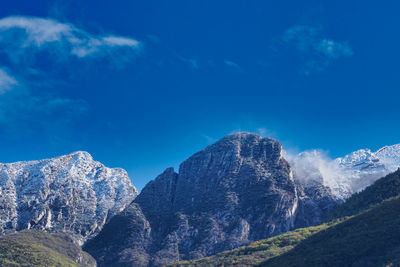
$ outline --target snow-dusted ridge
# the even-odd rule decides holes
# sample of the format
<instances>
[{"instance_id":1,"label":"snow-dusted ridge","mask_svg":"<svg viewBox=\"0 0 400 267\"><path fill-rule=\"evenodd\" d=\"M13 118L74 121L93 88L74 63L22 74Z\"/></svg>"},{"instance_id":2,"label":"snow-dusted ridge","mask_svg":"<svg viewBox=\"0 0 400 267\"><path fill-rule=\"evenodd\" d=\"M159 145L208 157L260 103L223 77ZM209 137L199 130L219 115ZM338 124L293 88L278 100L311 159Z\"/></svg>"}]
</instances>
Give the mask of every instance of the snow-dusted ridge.
<instances>
[{"instance_id":1,"label":"snow-dusted ridge","mask_svg":"<svg viewBox=\"0 0 400 267\"><path fill-rule=\"evenodd\" d=\"M137 190L132 184L127 172L120 168L108 168L99 162L95 161L88 152L78 151L70 154L54 158L41 160L0 164L0 234L18 230L34 228L49 231L60 231L69 233L81 244L89 238L97 234L111 217L125 208L137 195Z\"/></svg>"},{"instance_id":2,"label":"snow-dusted ridge","mask_svg":"<svg viewBox=\"0 0 400 267\"><path fill-rule=\"evenodd\" d=\"M343 157L332 160L322 152L317 150L308 151L292 156L287 153L285 155L290 163L296 178L306 185L315 182L319 182L331 189L333 194L340 199L346 199L352 194L360 191L380 178L388 174L397 170L400 166L400 144L390 146L386 146L373 153L370 149L361 149L353 152Z\"/></svg>"}]
</instances>

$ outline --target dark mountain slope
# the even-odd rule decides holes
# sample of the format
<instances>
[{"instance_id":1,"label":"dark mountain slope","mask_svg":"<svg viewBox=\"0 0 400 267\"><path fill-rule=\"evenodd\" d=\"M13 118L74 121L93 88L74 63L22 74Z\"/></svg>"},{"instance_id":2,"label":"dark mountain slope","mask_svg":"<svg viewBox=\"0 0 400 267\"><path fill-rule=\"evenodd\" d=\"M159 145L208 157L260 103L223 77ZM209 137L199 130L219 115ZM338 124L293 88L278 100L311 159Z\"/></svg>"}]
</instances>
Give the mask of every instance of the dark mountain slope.
<instances>
[{"instance_id":1,"label":"dark mountain slope","mask_svg":"<svg viewBox=\"0 0 400 267\"><path fill-rule=\"evenodd\" d=\"M144 266L148 264L149 258L147 251L150 241L150 226L137 204L132 203L131 205L118 215L114 216L111 220L95 238L84 245L83 249L88 252L96 259L101 262L101 266Z\"/></svg>"},{"instance_id":2,"label":"dark mountain slope","mask_svg":"<svg viewBox=\"0 0 400 267\"><path fill-rule=\"evenodd\" d=\"M372 266L376 267L383 266L400 266L400 198L396 197L381 204L365 212L328 229L312 236L302 242L292 250L282 255L264 262L260 266L270 267L275 266L294 266L298 267L305 266Z\"/></svg>"}]
</instances>

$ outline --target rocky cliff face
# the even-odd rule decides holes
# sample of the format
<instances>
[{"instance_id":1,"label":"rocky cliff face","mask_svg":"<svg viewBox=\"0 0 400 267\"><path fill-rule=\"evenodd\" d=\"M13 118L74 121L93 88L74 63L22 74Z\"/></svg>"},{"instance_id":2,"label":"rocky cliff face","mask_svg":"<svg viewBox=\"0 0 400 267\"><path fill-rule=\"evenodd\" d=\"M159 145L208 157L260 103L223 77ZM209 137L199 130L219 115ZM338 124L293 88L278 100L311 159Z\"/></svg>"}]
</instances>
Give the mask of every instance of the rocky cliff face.
<instances>
[{"instance_id":1,"label":"rocky cliff face","mask_svg":"<svg viewBox=\"0 0 400 267\"><path fill-rule=\"evenodd\" d=\"M177 174L173 169L168 169L153 181L148 184L123 215L113 218L99 235L87 243L85 248L97 259L100 266L158 266L174 261L202 257L285 232L294 228L296 224L307 223L315 218L316 211L321 213L321 208L316 206L314 211L297 213L299 205L303 208L313 201L318 202L318 194L313 191L310 197L305 187L294 180L288 162L283 158L281 144L275 140L248 133L237 133L228 136L194 155L182 163ZM108 240L114 228L122 232L121 239ZM329 191L326 191L326 198L329 199Z\"/></svg>"},{"instance_id":2,"label":"rocky cliff face","mask_svg":"<svg viewBox=\"0 0 400 267\"><path fill-rule=\"evenodd\" d=\"M337 170L326 160L322 156L319 151L310 151L306 152L303 152L295 156L287 156L294 175L295 184L296 184L299 201L296 217L295 228L304 227L319 224L329 212L335 208L338 204L342 203L349 192L338 180L341 176L337 174Z\"/></svg>"},{"instance_id":3,"label":"rocky cliff face","mask_svg":"<svg viewBox=\"0 0 400 267\"><path fill-rule=\"evenodd\" d=\"M126 207L137 196L137 191L132 184L126 172L121 169L111 169L94 160L87 152L76 152L69 155L39 161L21 162L6 164L0 164L0 234L31 228L56 232L61 231L69 234L81 244L87 239L96 235L111 218Z\"/></svg>"}]
</instances>

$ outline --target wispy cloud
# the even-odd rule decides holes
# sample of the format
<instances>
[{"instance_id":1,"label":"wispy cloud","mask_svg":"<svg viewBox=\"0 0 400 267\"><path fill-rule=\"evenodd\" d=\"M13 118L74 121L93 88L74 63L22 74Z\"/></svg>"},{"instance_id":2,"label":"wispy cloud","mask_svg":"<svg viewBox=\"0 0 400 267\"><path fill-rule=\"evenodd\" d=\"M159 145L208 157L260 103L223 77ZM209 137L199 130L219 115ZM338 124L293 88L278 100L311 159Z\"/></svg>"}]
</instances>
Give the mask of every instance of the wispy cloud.
<instances>
[{"instance_id":1,"label":"wispy cloud","mask_svg":"<svg viewBox=\"0 0 400 267\"><path fill-rule=\"evenodd\" d=\"M302 71L305 75L315 71L321 71L330 65L333 61L345 57L353 56L353 51L347 42L336 41L325 36L321 27L315 27L303 25L297 25L286 30L282 37L283 42L288 46L294 48L299 56L303 58L304 64Z\"/></svg>"},{"instance_id":2,"label":"wispy cloud","mask_svg":"<svg viewBox=\"0 0 400 267\"><path fill-rule=\"evenodd\" d=\"M225 60L227 61L224 61L225 65L229 67L233 68L239 71L241 71L242 70L240 66L240 65L235 62L229 60Z\"/></svg>"},{"instance_id":3,"label":"wispy cloud","mask_svg":"<svg viewBox=\"0 0 400 267\"><path fill-rule=\"evenodd\" d=\"M119 49L128 49L132 51L137 51L140 46L140 42L132 38L110 35L94 35L67 23L62 23L50 18L27 17L19 16L13 16L0 19L0 44L9 49L17 49L22 50L31 48L44 49L56 49L59 51L65 52L80 58L91 56L100 56ZM9 38L12 36L12 40Z\"/></svg>"},{"instance_id":4,"label":"wispy cloud","mask_svg":"<svg viewBox=\"0 0 400 267\"><path fill-rule=\"evenodd\" d=\"M60 81L57 70L67 66L68 71L72 73L74 70L68 68L69 64L78 60L92 64L90 59L101 58L111 60L119 65L129 60L140 51L142 44L137 39L109 34L92 34L69 23L65 23L49 18L17 16L12 16L0 19L0 56L4 67L0 67L0 133L6 133L10 136L31 131L39 131L61 129L65 130L87 112L89 105L85 100L76 98L67 97L53 84L59 84L66 81ZM58 64L61 59L66 64ZM42 62L46 63L44 68Z\"/></svg>"},{"instance_id":5,"label":"wispy cloud","mask_svg":"<svg viewBox=\"0 0 400 267\"><path fill-rule=\"evenodd\" d=\"M17 85L18 83L15 78L11 76L4 70L0 69L0 94L2 94L6 92L7 91L11 90L13 86Z\"/></svg>"}]
</instances>

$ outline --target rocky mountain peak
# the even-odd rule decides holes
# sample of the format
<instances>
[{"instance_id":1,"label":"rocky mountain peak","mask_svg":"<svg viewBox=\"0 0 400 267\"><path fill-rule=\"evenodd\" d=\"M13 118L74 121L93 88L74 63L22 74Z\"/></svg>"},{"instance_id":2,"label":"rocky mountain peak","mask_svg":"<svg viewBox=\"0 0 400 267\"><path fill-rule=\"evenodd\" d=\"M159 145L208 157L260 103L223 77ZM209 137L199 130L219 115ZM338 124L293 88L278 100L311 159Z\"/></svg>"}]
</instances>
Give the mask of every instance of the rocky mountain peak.
<instances>
[{"instance_id":1,"label":"rocky mountain peak","mask_svg":"<svg viewBox=\"0 0 400 267\"><path fill-rule=\"evenodd\" d=\"M209 151L221 150L228 151L235 151L237 156L245 158L247 157L262 156L262 154L254 154L254 152L262 152L267 152L268 147L275 147L275 150L270 148L269 153L263 155L269 155L270 157L279 156L271 153L278 152L280 157L281 149L281 145L278 141L271 138L264 138L257 134L245 132L236 132L238 133L233 133L226 136L215 143L209 146L205 149L198 153Z\"/></svg>"},{"instance_id":2,"label":"rocky mountain peak","mask_svg":"<svg viewBox=\"0 0 400 267\"><path fill-rule=\"evenodd\" d=\"M351 189L351 193L359 192L380 178L388 174L397 170L400 166L400 144L390 146L386 146L373 153L370 149L362 149L351 153L341 158L336 159L335 162L340 166L340 175L346 179L341 180L343 184L348 184Z\"/></svg>"},{"instance_id":3,"label":"rocky mountain peak","mask_svg":"<svg viewBox=\"0 0 400 267\"><path fill-rule=\"evenodd\" d=\"M130 219L134 225L120 225L127 236L124 240L102 246L107 232L111 232L108 228L88 243L86 248L99 260L100 266L118 265L117 255L124 255L124 260L140 266L158 266L181 259L198 258L287 231L293 227L298 203L296 188L288 162L283 157L280 143L276 140L249 133L236 133L227 136L190 157L181 164L177 174L171 167L147 185L130 206ZM144 228L136 233L130 229L137 227L138 220L142 224L150 227L151 231ZM112 219L109 225L117 225L117 219ZM121 248L120 243L129 244ZM147 243L146 247L137 245ZM114 255L109 257L110 250ZM129 251L136 251L132 255Z\"/></svg>"},{"instance_id":4,"label":"rocky mountain peak","mask_svg":"<svg viewBox=\"0 0 400 267\"><path fill-rule=\"evenodd\" d=\"M118 168L108 168L99 162L93 160L92 156L88 152L79 151L70 154L49 159L33 161L0 164L0 233L7 233L12 231L32 228L37 229L71 234L81 244L87 239L97 234L109 219L125 208L137 196L137 190L132 184L126 171Z\"/></svg>"}]
</instances>

